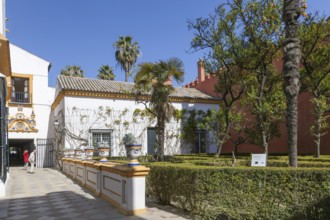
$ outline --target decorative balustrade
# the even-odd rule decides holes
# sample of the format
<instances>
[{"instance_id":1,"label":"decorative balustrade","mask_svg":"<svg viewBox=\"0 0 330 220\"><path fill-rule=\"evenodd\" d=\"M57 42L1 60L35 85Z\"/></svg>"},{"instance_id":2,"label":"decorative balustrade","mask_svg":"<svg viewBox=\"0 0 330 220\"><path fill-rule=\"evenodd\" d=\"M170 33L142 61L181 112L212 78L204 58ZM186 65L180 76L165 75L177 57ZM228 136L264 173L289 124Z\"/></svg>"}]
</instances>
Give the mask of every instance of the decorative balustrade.
<instances>
[{"instance_id":1,"label":"decorative balustrade","mask_svg":"<svg viewBox=\"0 0 330 220\"><path fill-rule=\"evenodd\" d=\"M126 215L133 215L144 212L146 211L145 204L145 177L147 176L150 169L144 166L135 166L119 165L107 162L86 161L67 158L63 158L63 172L68 176L81 185L90 190L98 196L102 197L116 207L121 212Z\"/></svg>"}]
</instances>

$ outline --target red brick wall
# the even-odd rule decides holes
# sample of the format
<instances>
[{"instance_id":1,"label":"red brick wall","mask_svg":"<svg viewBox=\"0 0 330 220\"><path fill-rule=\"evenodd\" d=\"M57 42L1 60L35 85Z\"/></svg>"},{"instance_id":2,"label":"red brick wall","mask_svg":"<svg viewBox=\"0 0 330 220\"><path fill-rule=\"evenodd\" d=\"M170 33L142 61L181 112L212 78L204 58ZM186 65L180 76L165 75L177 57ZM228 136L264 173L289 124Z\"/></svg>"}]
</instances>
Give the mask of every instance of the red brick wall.
<instances>
[{"instance_id":1,"label":"red brick wall","mask_svg":"<svg viewBox=\"0 0 330 220\"><path fill-rule=\"evenodd\" d=\"M312 112L312 104L310 101L311 97L311 93L304 93L299 96L298 103L298 154L315 154L316 150L315 144L312 136L310 133L310 128L313 123L314 118ZM214 90L214 85L216 84L217 78L212 74L206 74L203 82L204 77L199 74L205 74L204 70L202 65L199 61L198 66L198 75L197 80L186 85L183 87L191 88L195 88L206 94L213 96L218 96ZM287 136L287 132L284 120L280 125L280 132L281 136L278 138L274 138L269 144L269 153L275 153L284 154L288 153ZM255 145L248 144L244 144L239 146L238 153L259 153L263 152L263 148ZM328 133L321 138L321 154L330 154L330 129L328 129ZM233 145L231 141L229 141L223 146L222 153L231 153L233 150ZM275 68L280 71L281 71L283 63L282 59L278 59L274 61ZM330 117L329 122L330 124Z\"/></svg>"}]
</instances>

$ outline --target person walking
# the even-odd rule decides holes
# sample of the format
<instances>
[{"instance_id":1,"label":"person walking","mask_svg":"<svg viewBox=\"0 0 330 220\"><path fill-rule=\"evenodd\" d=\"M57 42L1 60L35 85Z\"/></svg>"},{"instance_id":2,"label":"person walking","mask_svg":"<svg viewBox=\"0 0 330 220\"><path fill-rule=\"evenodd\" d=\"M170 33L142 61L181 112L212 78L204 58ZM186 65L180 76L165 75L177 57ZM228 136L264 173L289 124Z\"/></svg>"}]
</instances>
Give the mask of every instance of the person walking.
<instances>
[{"instance_id":1,"label":"person walking","mask_svg":"<svg viewBox=\"0 0 330 220\"><path fill-rule=\"evenodd\" d=\"M29 156L28 150L25 150L23 153L24 166L24 170L27 170L28 169L29 159L28 160Z\"/></svg>"},{"instance_id":2,"label":"person walking","mask_svg":"<svg viewBox=\"0 0 330 220\"><path fill-rule=\"evenodd\" d=\"M36 156L36 150L33 150L30 155L29 157L29 161L31 165L31 167L29 173L34 173L34 169Z\"/></svg>"}]
</instances>

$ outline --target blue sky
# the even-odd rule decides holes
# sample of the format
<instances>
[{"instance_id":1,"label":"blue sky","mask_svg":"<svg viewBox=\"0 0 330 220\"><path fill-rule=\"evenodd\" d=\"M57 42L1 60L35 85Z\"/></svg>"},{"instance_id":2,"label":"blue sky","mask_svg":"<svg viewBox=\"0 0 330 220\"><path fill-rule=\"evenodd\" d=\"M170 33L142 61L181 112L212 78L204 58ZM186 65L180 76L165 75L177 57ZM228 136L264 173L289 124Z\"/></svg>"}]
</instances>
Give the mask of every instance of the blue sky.
<instances>
[{"instance_id":1,"label":"blue sky","mask_svg":"<svg viewBox=\"0 0 330 220\"><path fill-rule=\"evenodd\" d=\"M202 52L194 53L188 53L193 36L193 32L188 30L187 20L193 20L199 17L206 17L213 12L214 8L225 0L100 0L29 0L7 0L6 14L9 19L6 27L11 32L7 33L7 38L14 44L52 63L52 67L49 76L49 85L54 86L56 82L56 77L66 65L78 65L82 67L87 78L96 78L97 71L101 65L107 64L115 68L116 81L124 81L124 73L116 63L114 55L115 51L113 44L120 36L130 35L139 43L142 55L137 62L152 62L176 56L182 59L185 65L185 80L179 87L197 78L197 61L203 54ZM330 16L330 0L308 0L308 9L321 11ZM134 81L131 77L128 81Z\"/></svg>"}]
</instances>

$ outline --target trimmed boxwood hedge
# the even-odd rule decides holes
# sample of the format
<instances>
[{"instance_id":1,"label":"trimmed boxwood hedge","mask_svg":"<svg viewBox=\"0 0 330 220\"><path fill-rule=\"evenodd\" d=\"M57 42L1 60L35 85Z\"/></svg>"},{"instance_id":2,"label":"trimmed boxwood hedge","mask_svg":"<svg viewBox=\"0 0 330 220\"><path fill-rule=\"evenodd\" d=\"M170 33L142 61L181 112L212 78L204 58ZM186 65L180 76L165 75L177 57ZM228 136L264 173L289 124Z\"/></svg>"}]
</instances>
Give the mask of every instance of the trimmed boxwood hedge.
<instances>
[{"instance_id":1,"label":"trimmed boxwood hedge","mask_svg":"<svg viewBox=\"0 0 330 220\"><path fill-rule=\"evenodd\" d=\"M161 204L171 204L181 208L197 219L330 219L330 169L320 168L300 168L296 169L288 168L259 168L251 167L247 168L225 167L224 168L200 166L194 166L190 164L180 164L172 165L168 163L162 164L158 163L154 163L150 165L151 170L147 178L147 194L158 199Z\"/></svg>"}]
</instances>

